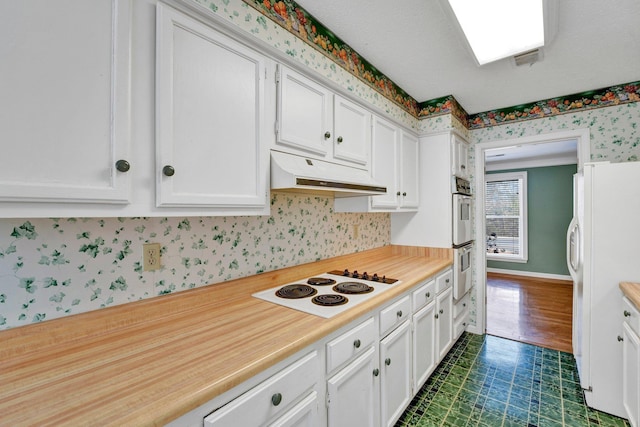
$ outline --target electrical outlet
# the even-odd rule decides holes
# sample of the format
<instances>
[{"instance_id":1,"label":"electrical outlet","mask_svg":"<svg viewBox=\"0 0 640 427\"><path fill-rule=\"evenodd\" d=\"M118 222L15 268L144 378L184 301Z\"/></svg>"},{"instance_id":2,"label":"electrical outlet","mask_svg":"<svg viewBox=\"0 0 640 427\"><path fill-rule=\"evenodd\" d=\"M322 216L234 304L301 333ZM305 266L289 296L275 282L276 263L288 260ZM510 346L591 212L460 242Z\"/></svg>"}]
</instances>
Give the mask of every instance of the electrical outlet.
<instances>
[{"instance_id":1,"label":"electrical outlet","mask_svg":"<svg viewBox=\"0 0 640 427\"><path fill-rule=\"evenodd\" d=\"M161 268L161 245L158 243L149 243L143 245L143 261L144 271L151 271L156 270Z\"/></svg>"},{"instance_id":2,"label":"electrical outlet","mask_svg":"<svg viewBox=\"0 0 640 427\"><path fill-rule=\"evenodd\" d=\"M354 224L353 227L353 237L354 239L358 239L359 237L359 224Z\"/></svg>"}]
</instances>

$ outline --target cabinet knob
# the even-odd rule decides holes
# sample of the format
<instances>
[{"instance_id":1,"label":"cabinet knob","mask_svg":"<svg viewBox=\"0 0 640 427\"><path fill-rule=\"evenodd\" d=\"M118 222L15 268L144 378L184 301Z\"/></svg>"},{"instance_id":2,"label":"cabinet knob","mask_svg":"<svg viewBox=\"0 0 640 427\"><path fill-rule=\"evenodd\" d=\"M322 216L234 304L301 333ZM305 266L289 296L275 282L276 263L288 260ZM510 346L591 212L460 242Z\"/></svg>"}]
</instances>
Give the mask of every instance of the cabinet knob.
<instances>
[{"instance_id":1,"label":"cabinet knob","mask_svg":"<svg viewBox=\"0 0 640 427\"><path fill-rule=\"evenodd\" d=\"M403 313L402 310L398 310L397 313L397 317L402 317Z\"/></svg>"},{"instance_id":2,"label":"cabinet knob","mask_svg":"<svg viewBox=\"0 0 640 427\"><path fill-rule=\"evenodd\" d=\"M436 318L434 319L438 319L439 317L440 316L436 313L434 317Z\"/></svg>"},{"instance_id":3,"label":"cabinet knob","mask_svg":"<svg viewBox=\"0 0 640 427\"><path fill-rule=\"evenodd\" d=\"M624 309L624 313L623 313L625 317L630 317L631 315L631 313L629 311L625 310Z\"/></svg>"},{"instance_id":4,"label":"cabinet knob","mask_svg":"<svg viewBox=\"0 0 640 427\"><path fill-rule=\"evenodd\" d=\"M407 196L407 193L405 192L402 193L403 196Z\"/></svg>"},{"instance_id":5,"label":"cabinet knob","mask_svg":"<svg viewBox=\"0 0 640 427\"><path fill-rule=\"evenodd\" d=\"M466 307L466 303L463 303L463 307Z\"/></svg>"},{"instance_id":6,"label":"cabinet knob","mask_svg":"<svg viewBox=\"0 0 640 427\"><path fill-rule=\"evenodd\" d=\"M373 370L373 374L376 378L379 374L379 368L378 370L377 368Z\"/></svg>"},{"instance_id":7,"label":"cabinet knob","mask_svg":"<svg viewBox=\"0 0 640 427\"><path fill-rule=\"evenodd\" d=\"M461 167L461 169L464 169L462 170L466 169L466 165L462 164Z\"/></svg>"},{"instance_id":8,"label":"cabinet knob","mask_svg":"<svg viewBox=\"0 0 640 427\"><path fill-rule=\"evenodd\" d=\"M401 194L399 190L396 194L398 196L402 195Z\"/></svg>"},{"instance_id":9,"label":"cabinet knob","mask_svg":"<svg viewBox=\"0 0 640 427\"><path fill-rule=\"evenodd\" d=\"M443 314L443 309L440 309L439 312L441 314Z\"/></svg>"},{"instance_id":10,"label":"cabinet knob","mask_svg":"<svg viewBox=\"0 0 640 427\"><path fill-rule=\"evenodd\" d=\"M447 278L445 281L447 283L451 282L449 281L451 280Z\"/></svg>"},{"instance_id":11,"label":"cabinet knob","mask_svg":"<svg viewBox=\"0 0 640 427\"><path fill-rule=\"evenodd\" d=\"M390 358L386 358L385 361L385 365L388 366L391 364L391 360Z\"/></svg>"},{"instance_id":12,"label":"cabinet knob","mask_svg":"<svg viewBox=\"0 0 640 427\"><path fill-rule=\"evenodd\" d=\"M271 400L271 401L274 406L278 406L281 402L282 400L282 396L280 393L276 393L272 395Z\"/></svg>"},{"instance_id":13,"label":"cabinet knob","mask_svg":"<svg viewBox=\"0 0 640 427\"><path fill-rule=\"evenodd\" d=\"M174 175L175 173L175 168L169 165L165 165L162 170L163 174L168 177L170 177Z\"/></svg>"},{"instance_id":14,"label":"cabinet knob","mask_svg":"<svg viewBox=\"0 0 640 427\"><path fill-rule=\"evenodd\" d=\"M340 135L337 139L337 143L339 144L343 142L343 137L341 136Z\"/></svg>"},{"instance_id":15,"label":"cabinet knob","mask_svg":"<svg viewBox=\"0 0 640 427\"><path fill-rule=\"evenodd\" d=\"M355 348L359 348L361 345L361 341L358 339L356 339L353 344Z\"/></svg>"},{"instance_id":16,"label":"cabinet knob","mask_svg":"<svg viewBox=\"0 0 640 427\"><path fill-rule=\"evenodd\" d=\"M430 296L430 292L426 292L426 298L429 298Z\"/></svg>"},{"instance_id":17,"label":"cabinet knob","mask_svg":"<svg viewBox=\"0 0 640 427\"><path fill-rule=\"evenodd\" d=\"M325 140L326 139L329 139L331 137L331 133L328 131L326 131L324 135Z\"/></svg>"},{"instance_id":18,"label":"cabinet knob","mask_svg":"<svg viewBox=\"0 0 640 427\"><path fill-rule=\"evenodd\" d=\"M624 341L623 337L619 335L618 334L617 339L620 343L621 342Z\"/></svg>"},{"instance_id":19,"label":"cabinet knob","mask_svg":"<svg viewBox=\"0 0 640 427\"><path fill-rule=\"evenodd\" d=\"M120 172L128 172L130 169L130 164L128 161L121 159L122 160L118 160L115 165L117 170Z\"/></svg>"}]
</instances>

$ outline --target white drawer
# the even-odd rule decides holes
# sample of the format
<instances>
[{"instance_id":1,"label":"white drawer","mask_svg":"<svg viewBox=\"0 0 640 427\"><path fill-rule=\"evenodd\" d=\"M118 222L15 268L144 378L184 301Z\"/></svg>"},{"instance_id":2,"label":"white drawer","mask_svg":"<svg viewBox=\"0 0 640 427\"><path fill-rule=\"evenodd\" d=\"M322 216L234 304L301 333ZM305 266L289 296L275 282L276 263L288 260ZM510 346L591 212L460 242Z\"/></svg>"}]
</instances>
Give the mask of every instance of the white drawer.
<instances>
[{"instance_id":1,"label":"white drawer","mask_svg":"<svg viewBox=\"0 0 640 427\"><path fill-rule=\"evenodd\" d=\"M378 338L375 328L374 318L369 319L326 344L327 374L363 351L375 342Z\"/></svg>"},{"instance_id":2,"label":"white drawer","mask_svg":"<svg viewBox=\"0 0 640 427\"><path fill-rule=\"evenodd\" d=\"M635 306L627 297L623 297L623 311L624 321L629 324L631 328L636 334L640 335L640 313L635 307Z\"/></svg>"},{"instance_id":3,"label":"white drawer","mask_svg":"<svg viewBox=\"0 0 640 427\"><path fill-rule=\"evenodd\" d=\"M455 319L459 317L461 315L469 311L469 303L470 299L469 294L468 292L464 297L454 303L453 312L453 318Z\"/></svg>"},{"instance_id":4,"label":"white drawer","mask_svg":"<svg viewBox=\"0 0 640 427\"><path fill-rule=\"evenodd\" d=\"M267 420L279 414L291 404L313 388L317 380L323 376L320 370L320 360L317 352L314 351L285 368L281 371L209 415L204 420L204 427L240 426L254 425L257 420Z\"/></svg>"},{"instance_id":5,"label":"white drawer","mask_svg":"<svg viewBox=\"0 0 640 427\"><path fill-rule=\"evenodd\" d=\"M410 317L411 311L411 302L408 295L381 311L380 316L380 336L383 337L395 327Z\"/></svg>"},{"instance_id":6,"label":"white drawer","mask_svg":"<svg viewBox=\"0 0 640 427\"><path fill-rule=\"evenodd\" d=\"M435 294L435 280L430 280L427 282L412 293L413 309L414 313L418 311L429 303L434 300Z\"/></svg>"},{"instance_id":7,"label":"white drawer","mask_svg":"<svg viewBox=\"0 0 640 427\"><path fill-rule=\"evenodd\" d=\"M453 330L453 335L454 341L458 339L465 329L468 324L468 312L463 313L459 318L454 321Z\"/></svg>"},{"instance_id":8,"label":"white drawer","mask_svg":"<svg viewBox=\"0 0 640 427\"><path fill-rule=\"evenodd\" d=\"M443 291L452 286L453 278L452 274L452 270L447 270L447 271L439 275L436 279L436 294L440 294Z\"/></svg>"}]
</instances>

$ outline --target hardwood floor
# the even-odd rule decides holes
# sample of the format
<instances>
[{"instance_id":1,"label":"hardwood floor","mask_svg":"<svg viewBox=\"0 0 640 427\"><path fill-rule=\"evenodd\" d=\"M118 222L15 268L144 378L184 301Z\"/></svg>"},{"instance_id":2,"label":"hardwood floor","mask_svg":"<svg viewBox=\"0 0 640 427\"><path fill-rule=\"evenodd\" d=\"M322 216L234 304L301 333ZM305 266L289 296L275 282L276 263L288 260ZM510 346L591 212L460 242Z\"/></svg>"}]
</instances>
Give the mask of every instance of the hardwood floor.
<instances>
[{"instance_id":1,"label":"hardwood floor","mask_svg":"<svg viewBox=\"0 0 640 427\"><path fill-rule=\"evenodd\" d=\"M487 278L487 333L497 336L565 352L572 353L572 283L568 281L535 278L488 273Z\"/></svg>"}]
</instances>

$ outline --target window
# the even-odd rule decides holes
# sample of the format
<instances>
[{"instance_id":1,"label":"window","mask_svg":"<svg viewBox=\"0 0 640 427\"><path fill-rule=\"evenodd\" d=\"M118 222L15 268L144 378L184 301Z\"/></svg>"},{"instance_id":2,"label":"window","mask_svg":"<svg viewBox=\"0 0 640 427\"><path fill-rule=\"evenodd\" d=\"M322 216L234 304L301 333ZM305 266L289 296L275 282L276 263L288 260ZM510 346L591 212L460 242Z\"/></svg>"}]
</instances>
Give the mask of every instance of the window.
<instances>
[{"instance_id":1,"label":"window","mask_svg":"<svg viewBox=\"0 0 640 427\"><path fill-rule=\"evenodd\" d=\"M521 172L490 174L485 176L485 205L486 227L486 250L488 259L518 262L527 262L527 239L526 202L527 174L525 170Z\"/></svg>"}]
</instances>

